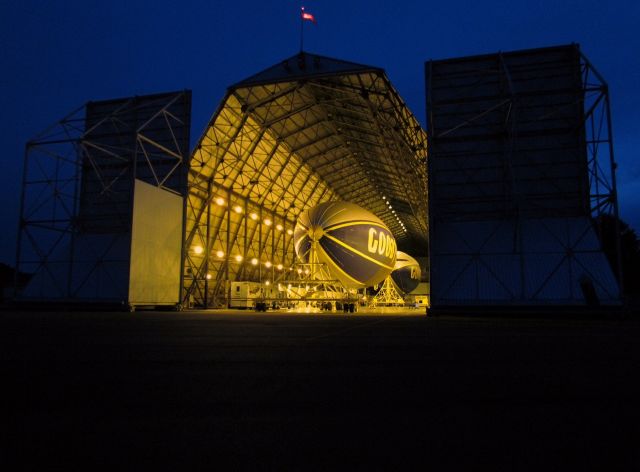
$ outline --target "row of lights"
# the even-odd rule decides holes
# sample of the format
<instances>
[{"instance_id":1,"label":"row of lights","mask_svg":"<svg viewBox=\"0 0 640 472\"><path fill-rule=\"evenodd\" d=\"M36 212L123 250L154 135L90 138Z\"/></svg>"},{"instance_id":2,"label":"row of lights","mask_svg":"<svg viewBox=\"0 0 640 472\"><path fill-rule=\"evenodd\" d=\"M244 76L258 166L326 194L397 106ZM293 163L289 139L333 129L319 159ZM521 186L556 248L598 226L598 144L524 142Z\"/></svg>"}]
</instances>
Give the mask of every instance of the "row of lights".
<instances>
[{"instance_id":1,"label":"row of lights","mask_svg":"<svg viewBox=\"0 0 640 472\"><path fill-rule=\"evenodd\" d=\"M201 245L197 245L193 247L194 254L199 255L203 254L204 249ZM239 254L232 258L237 262L242 262L244 258ZM216 253L216 257L223 258L225 255L224 251L218 250ZM250 261L251 264L255 266L258 265L259 262L257 258L252 258ZM273 265L269 260L264 263L266 268L271 268ZM283 265L278 263L275 267L279 270L283 270Z\"/></svg>"},{"instance_id":2,"label":"row of lights","mask_svg":"<svg viewBox=\"0 0 640 472\"><path fill-rule=\"evenodd\" d=\"M223 206L227 203L222 197L218 197L214 201L218 206ZM234 212L238 214L243 214L243 208L238 205L233 207ZM248 215L254 221L258 220L259 217L257 213L252 212ZM271 226L273 223L272 219L266 218L262 222L267 226ZM279 231L283 231L284 229L283 225L277 223L276 228ZM287 228L287 234L291 235L293 234L293 230Z\"/></svg>"},{"instance_id":3,"label":"row of lights","mask_svg":"<svg viewBox=\"0 0 640 472\"><path fill-rule=\"evenodd\" d=\"M385 196L382 196L383 201L384 200L392 214L394 215L405 233L406 233L406 228L404 224L400 219L396 213L396 212L392 207L391 203L387 200Z\"/></svg>"},{"instance_id":4,"label":"row of lights","mask_svg":"<svg viewBox=\"0 0 640 472\"><path fill-rule=\"evenodd\" d=\"M300 276L304 273L305 275L309 275L311 271L307 268L303 269L298 267L297 271ZM257 258L252 258L250 262L252 265L257 266L259 262ZM278 271L282 271L285 267L281 264L277 264L275 267ZM270 260L264 263L266 268L274 267ZM240 255L236 255L235 260L240 263L244 258ZM206 280L212 280L212 274L206 273ZM266 286L270 285L270 280L268 279L264 282ZM289 271L293 271L293 267L289 267ZM222 251L218 251L219 258L221 252L223 256ZM291 289L291 284L289 284L287 289ZM280 283L279 288L280 290Z\"/></svg>"}]
</instances>

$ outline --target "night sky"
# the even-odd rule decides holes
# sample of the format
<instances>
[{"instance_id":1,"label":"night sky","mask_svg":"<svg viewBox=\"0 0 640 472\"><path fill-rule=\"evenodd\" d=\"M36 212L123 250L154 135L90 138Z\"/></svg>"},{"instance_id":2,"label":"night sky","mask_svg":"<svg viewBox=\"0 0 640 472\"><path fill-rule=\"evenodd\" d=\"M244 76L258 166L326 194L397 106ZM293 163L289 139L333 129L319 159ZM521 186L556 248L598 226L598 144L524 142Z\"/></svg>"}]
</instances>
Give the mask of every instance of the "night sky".
<instances>
[{"instance_id":1,"label":"night sky","mask_svg":"<svg viewBox=\"0 0 640 472\"><path fill-rule=\"evenodd\" d=\"M205 1L69 0L47 1L3 1L0 8L0 96L2 101L1 126L3 149L0 177L1 209L0 262L14 264L24 146L27 140L87 101L185 89L193 90L192 145L198 139L228 86L299 52L299 0L248 1ZM635 158L640 144L640 2L636 0L504 0L468 1L310 0L303 4L316 17L318 24L305 24L305 51L384 68L406 103L426 128L423 64L426 60L565 44L576 42L609 83L612 102L614 141L618 172L621 216L635 228L640 229L640 162Z\"/></svg>"}]
</instances>

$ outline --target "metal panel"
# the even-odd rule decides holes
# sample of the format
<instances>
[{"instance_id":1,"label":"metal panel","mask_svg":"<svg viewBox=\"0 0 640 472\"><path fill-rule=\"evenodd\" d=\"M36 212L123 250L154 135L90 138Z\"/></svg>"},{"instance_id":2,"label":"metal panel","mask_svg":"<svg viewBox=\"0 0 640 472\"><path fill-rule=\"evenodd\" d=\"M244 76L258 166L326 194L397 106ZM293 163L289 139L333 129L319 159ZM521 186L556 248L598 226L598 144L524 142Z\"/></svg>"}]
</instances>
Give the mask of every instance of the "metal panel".
<instances>
[{"instance_id":1,"label":"metal panel","mask_svg":"<svg viewBox=\"0 0 640 472\"><path fill-rule=\"evenodd\" d=\"M592 285L600 302L613 303L619 302L618 284L601 250L591 217L609 210L617 215L617 210L606 84L581 53L577 45L556 47L427 62L426 68L429 146L429 213L431 237L432 306L461 305L487 305L586 304L584 284Z\"/></svg>"},{"instance_id":2,"label":"metal panel","mask_svg":"<svg viewBox=\"0 0 640 472\"><path fill-rule=\"evenodd\" d=\"M181 252L183 200L181 196L136 179L135 186L131 244L131 256L128 303L132 305L177 305L180 299Z\"/></svg>"}]
</instances>

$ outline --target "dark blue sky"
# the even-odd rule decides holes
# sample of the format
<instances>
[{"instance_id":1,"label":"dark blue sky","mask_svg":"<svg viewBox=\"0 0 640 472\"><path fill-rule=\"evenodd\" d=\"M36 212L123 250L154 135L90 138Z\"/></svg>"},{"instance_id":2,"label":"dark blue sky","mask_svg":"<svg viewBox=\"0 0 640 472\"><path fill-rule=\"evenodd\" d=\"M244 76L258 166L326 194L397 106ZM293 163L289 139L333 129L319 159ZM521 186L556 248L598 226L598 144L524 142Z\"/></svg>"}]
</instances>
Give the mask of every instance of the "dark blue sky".
<instances>
[{"instance_id":1,"label":"dark blue sky","mask_svg":"<svg viewBox=\"0 0 640 472\"><path fill-rule=\"evenodd\" d=\"M197 140L228 86L297 52L299 45L299 0L253 1L207 1L69 0L47 1L24 0L0 3L0 79L2 151L0 179L1 208L0 262L14 264L24 142L86 101L182 89L193 89L192 141ZM576 42L609 83L612 101L614 140L618 171L621 214L633 227L640 230L640 163L636 158L640 143L640 2L636 0L502 0L468 1L310 0L303 5L318 19L318 25L306 24L305 47L306 51L383 68L421 123L426 126L423 67L426 60L571 43Z\"/></svg>"}]
</instances>

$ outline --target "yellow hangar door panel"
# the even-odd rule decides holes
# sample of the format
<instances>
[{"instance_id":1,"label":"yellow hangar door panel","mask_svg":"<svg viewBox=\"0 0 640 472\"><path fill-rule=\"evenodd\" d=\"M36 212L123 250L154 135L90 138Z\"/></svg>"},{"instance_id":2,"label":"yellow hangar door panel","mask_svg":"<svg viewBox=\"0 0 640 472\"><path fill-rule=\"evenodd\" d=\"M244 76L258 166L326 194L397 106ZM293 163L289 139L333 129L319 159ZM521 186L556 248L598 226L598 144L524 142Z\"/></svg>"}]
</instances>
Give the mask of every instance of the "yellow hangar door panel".
<instances>
[{"instance_id":1,"label":"yellow hangar door panel","mask_svg":"<svg viewBox=\"0 0 640 472\"><path fill-rule=\"evenodd\" d=\"M182 196L136 179L134 195L129 286L129 304L133 306L138 305L170 305L179 303L183 201Z\"/></svg>"}]
</instances>

